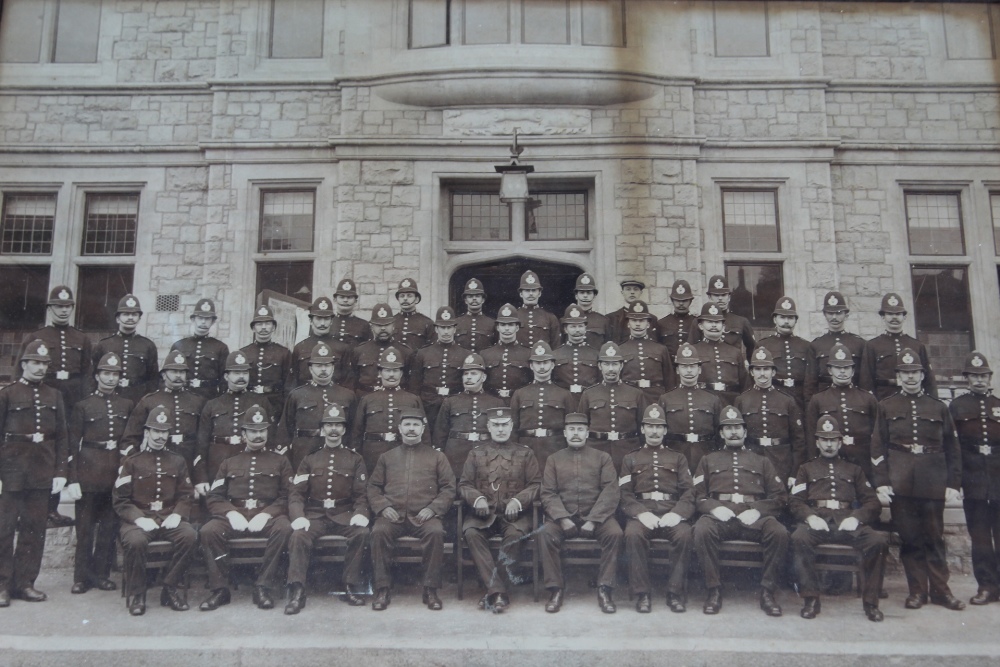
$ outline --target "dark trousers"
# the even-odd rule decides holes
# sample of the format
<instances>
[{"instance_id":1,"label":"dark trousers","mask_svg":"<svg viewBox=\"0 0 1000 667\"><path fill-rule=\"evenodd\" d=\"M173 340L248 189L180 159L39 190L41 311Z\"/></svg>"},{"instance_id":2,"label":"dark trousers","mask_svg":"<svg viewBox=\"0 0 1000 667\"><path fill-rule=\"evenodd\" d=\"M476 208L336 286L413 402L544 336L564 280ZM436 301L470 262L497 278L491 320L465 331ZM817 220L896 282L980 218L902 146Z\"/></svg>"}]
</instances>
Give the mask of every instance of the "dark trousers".
<instances>
[{"instance_id":1,"label":"dark trousers","mask_svg":"<svg viewBox=\"0 0 1000 667\"><path fill-rule=\"evenodd\" d=\"M502 593L509 593L511 585L511 569L520 559L523 545L526 539L526 533L516 524L497 517L488 528L467 527L462 530L481 581L487 589L487 594ZM493 534L502 534L502 541L497 560L494 560L489 543L489 537Z\"/></svg>"},{"instance_id":2,"label":"dark trousers","mask_svg":"<svg viewBox=\"0 0 1000 667\"><path fill-rule=\"evenodd\" d=\"M625 549L628 566L630 591L635 594L647 594L652 592L648 562L651 538L666 538L669 542L670 573L667 584L667 591L673 595L683 596L685 592L685 585L692 539L692 525L683 521L674 527L650 530L637 519L628 520L624 533Z\"/></svg>"},{"instance_id":3,"label":"dark trousers","mask_svg":"<svg viewBox=\"0 0 1000 667\"><path fill-rule=\"evenodd\" d=\"M539 544L543 569L544 586L549 589L556 588L564 588L565 582L562 569L561 548L565 538L564 532L558 521L548 520L539 528ZM598 582L599 586L615 587L617 566L623 540L623 531L615 518L611 517L596 527L595 536L601 548Z\"/></svg>"},{"instance_id":4,"label":"dark trousers","mask_svg":"<svg viewBox=\"0 0 1000 667\"><path fill-rule=\"evenodd\" d=\"M28 489L19 491L4 490L0 495L0 589L12 592L33 586L40 570L44 547L50 489ZM17 535L16 552L14 546L15 531Z\"/></svg>"},{"instance_id":5,"label":"dark trousers","mask_svg":"<svg viewBox=\"0 0 1000 667\"><path fill-rule=\"evenodd\" d=\"M971 541L971 553L973 570L979 589L991 591L1000 591L1000 501L980 499L965 499L963 503L968 530Z\"/></svg>"},{"instance_id":6,"label":"dark trousers","mask_svg":"<svg viewBox=\"0 0 1000 667\"><path fill-rule=\"evenodd\" d=\"M115 537L118 531L118 517L112 507L112 495L110 491L85 491L75 505L76 521L76 544L74 566L74 581L93 584L96 580L109 578L115 554Z\"/></svg>"},{"instance_id":7,"label":"dark trousers","mask_svg":"<svg viewBox=\"0 0 1000 667\"><path fill-rule=\"evenodd\" d=\"M162 539L170 541L173 545L172 557L163 577L163 583L167 586L176 586L183 581L189 562L194 555L198 539L198 533L187 521L181 521L177 528L167 530L161 528L148 532L131 523L125 523L121 526L120 535L123 546L124 558L123 580L124 594L128 596L141 595L147 591L146 566L148 544L153 540Z\"/></svg>"},{"instance_id":8,"label":"dark trousers","mask_svg":"<svg viewBox=\"0 0 1000 667\"><path fill-rule=\"evenodd\" d=\"M288 544L289 562L287 580L289 584L299 583L305 584L313 545L316 539L329 534L342 536L348 539L342 578L343 583L352 586L363 585L362 570L364 552L369 542L370 531L368 527L345 525L323 518L310 519L310 525L308 529L292 531Z\"/></svg>"},{"instance_id":9,"label":"dark trousers","mask_svg":"<svg viewBox=\"0 0 1000 667\"><path fill-rule=\"evenodd\" d=\"M891 504L892 521L901 539L900 555L907 581L909 593L935 597L950 595L949 572L946 557L946 547L943 535L943 520L944 500L907 497L894 495Z\"/></svg>"},{"instance_id":10,"label":"dark trousers","mask_svg":"<svg viewBox=\"0 0 1000 667\"><path fill-rule=\"evenodd\" d=\"M829 531L818 531L810 529L807 524L800 524L791 535L794 565L799 586L799 592L802 597L819 597L820 587L816 566L816 547L821 544L848 544L861 551L864 579L863 602L878 606L878 596L882 585L885 555L887 551L888 539L887 533L877 531L867 526L860 526L856 531L844 531L833 529Z\"/></svg>"},{"instance_id":11,"label":"dark trousers","mask_svg":"<svg viewBox=\"0 0 1000 667\"><path fill-rule=\"evenodd\" d=\"M752 527L745 525L735 517L724 523L710 515L703 515L698 519L693 532L693 541L704 575L706 588L715 588L721 585L719 569L719 549L722 541L731 540L742 540L756 542L762 546L764 553L761 587L773 592L776 588L779 573L786 556L789 540L788 532L775 517L763 517Z\"/></svg>"},{"instance_id":12,"label":"dark trousers","mask_svg":"<svg viewBox=\"0 0 1000 667\"><path fill-rule=\"evenodd\" d=\"M418 527L407 518L398 523L393 523L383 517L379 517L375 522L371 535L371 547L375 589L389 588L391 584L390 567L396 540L403 536L414 536L420 539L422 554L423 586L431 588L440 588L442 579L442 568L444 537L444 528L440 519L434 517Z\"/></svg>"},{"instance_id":13,"label":"dark trousers","mask_svg":"<svg viewBox=\"0 0 1000 667\"><path fill-rule=\"evenodd\" d=\"M207 571L209 588L215 590L229 587L228 540L233 537L267 537L267 542L255 585L260 586L273 586L278 583L280 560L287 547L292 530L287 516L271 517L259 533L238 532L233 529L227 519L213 518L203 525L199 532L202 553Z\"/></svg>"}]
</instances>

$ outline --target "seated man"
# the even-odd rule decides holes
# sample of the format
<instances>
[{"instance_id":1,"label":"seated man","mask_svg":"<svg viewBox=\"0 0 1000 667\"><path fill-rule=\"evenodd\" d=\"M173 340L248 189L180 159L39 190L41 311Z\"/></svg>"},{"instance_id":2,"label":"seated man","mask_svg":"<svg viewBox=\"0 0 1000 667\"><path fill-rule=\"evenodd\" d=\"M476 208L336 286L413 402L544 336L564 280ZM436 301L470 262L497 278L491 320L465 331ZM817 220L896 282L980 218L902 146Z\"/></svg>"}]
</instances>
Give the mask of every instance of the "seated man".
<instances>
[{"instance_id":1,"label":"seated man","mask_svg":"<svg viewBox=\"0 0 1000 667\"><path fill-rule=\"evenodd\" d=\"M472 509L466 515L462 529L481 580L488 591L480 603L480 607L500 614L510 605L511 566L518 562L523 544L532 529L530 507L539 496L540 474L536 458L529 448L510 442L513 425L510 407L497 407L487 410L489 441L474 448L465 461L459 488L461 499ZM491 554L488 540L491 533L503 534L498 567Z\"/></svg>"},{"instance_id":2,"label":"seated man","mask_svg":"<svg viewBox=\"0 0 1000 667\"><path fill-rule=\"evenodd\" d=\"M444 532L441 519L446 515L455 496L454 476L447 458L443 453L422 442L426 419L422 410L404 407L400 414L399 428L402 444L380 455L369 480L368 499L372 511L377 517L371 536L371 547L376 593L371 609L378 611L385 610L389 604L391 579L389 569L396 540L402 536L413 535L421 539L423 574L423 602L430 610L439 610L443 607L436 590L441 586Z\"/></svg>"},{"instance_id":3,"label":"seated man","mask_svg":"<svg viewBox=\"0 0 1000 667\"><path fill-rule=\"evenodd\" d=\"M365 604L359 592L362 585L362 559L369 540L369 514L366 493L367 470L361 455L343 446L347 417L343 406L331 405L326 408L321 423L325 447L305 458L296 473L289 497L289 515L293 531L289 544L289 563L288 574L289 598L284 614L297 614L306 604L304 589L313 544L317 538L329 534L344 536L348 540L342 576L345 588L341 598L353 607Z\"/></svg>"},{"instance_id":4,"label":"seated man","mask_svg":"<svg viewBox=\"0 0 1000 667\"><path fill-rule=\"evenodd\" d=\"M604 613L613 613L617 610L611 595L616 582L617 563L623 537L622 530L614 516L620 500L618 480L610 455L586 446L589 431L586 414L570 413L565 418L564 437L568 446L549 456L544 471L540 495L543 509L548 520L540 527L539 541L545 586L550 592L550 599L546 606L546 612L557 613L561 608L565 583L562 571L561 550L563 540L578 536L598 539L601 549L600 567L598 577L598 605Z\"/></svg>"},{"instance_id":5,"label":"seated man","mask_svg":"<svg viewBox=\"0 0 1000 667\"><path fill-rule=\"evenodd\" d=\"M186 593L176 588L184 579L189 562L195 551L199 533L186 521L194 501L192 484L184 457L165 450L173 420L170 410L158 405L150 411L146 421L142 451L124 459L113 493L115 510L123 522L120 531L124 554L123 585L129 613L134 616L144 615L146 608L146 560L148 544L156 538L169 540L173 545L172 557L163 577L161 604L178 611L187 611Z\"/></svg>"},{"instance_id":6,"label":"seated man","mask_svg":"<svg viewBox=\"0 0 1000 667\"><path fill-rule=\"evenodd\" d=\"M723 411L720 427L725 449L706 454L699 464L694 477L696 507L700 515L694 527L693 540L703 572L708 593L703 609L705 614L717 614L722 606L719 569L719 547L723 540L746 540L760 543L764 551L760 598L760 607L770 616L780 616L782 612L774 597L778 572L784 561L789 539L787 531L776 518L787 504L785 485L768 459L744 448L746 429L743 417L735 407L727 406Z\"/></svg>"},{"instance_id":7,"label":"seated man","mask_svg":"<svg viewBox=\"0 0 1000 667\"><path fill-rule=\"evenodd\" d=\"M887 533L876 531L867 525L879 517L881 505L862 468L839 457L842 440L839 422L827 414L819 419L816 431L816 444L820 456L803 464L797 472L789 503L790 511L800 523L791 536L799 593L806 601L799 615L810 620L820 613L819 584L815 566L817 546L824 543L850 544L862 552L864 577L863 606L866 617L873 622L883 621L883 614L878 608L878 595L882 584L884 560L888 541Z\"/></svg>"},{"instance_id":8,"label":"seated man","mask_svg":"<svg viewBox=\"0 0 1000 667\"><path fill-rule=\"evenodd\" d=\"M229 539L245 532L250 536L267 537L267 543L254 588L253 599L259 609L270 609L274 607L271 590L277 582L281 557L287 546L292 531L287 515L288 494L293 472L286 456L266 449L270 422L266 411L256 404L248 408L244 416L242 436L246 444L246 450L222 462L206 499L208 511L212 517L200 529L201 547L212 593L200 606L200 611L211 611L229 603L227 544Z\"/></svg>"}]
</instances>

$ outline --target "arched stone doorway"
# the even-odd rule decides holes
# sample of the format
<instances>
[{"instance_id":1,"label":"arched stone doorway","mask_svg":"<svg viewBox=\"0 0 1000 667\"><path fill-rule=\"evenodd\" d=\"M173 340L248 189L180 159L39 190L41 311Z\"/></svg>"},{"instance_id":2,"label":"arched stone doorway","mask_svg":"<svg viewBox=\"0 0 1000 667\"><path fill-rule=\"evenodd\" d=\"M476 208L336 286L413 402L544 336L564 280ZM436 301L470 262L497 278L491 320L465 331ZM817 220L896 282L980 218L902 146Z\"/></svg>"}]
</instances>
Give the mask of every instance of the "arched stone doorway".
<instances>
[{"instance_id":1,"label":"arched stone doorway","mask_svg":"<svg viewBox=\"0 0 1000 667\"><path fill-rule=\"evenodd\" d=\"M574 300L573 289L576 279L584 271L575 265L513 256L512 258L462 266L453 273L449 282L449 303L459 314L466 312L462 294L466 282L473 278L482 281L486 292L485 314L494 317L503 304L509 302L516 306L520 305L518 290L521 275L529 269L538 274L543 290L540 302L541 306L560 317L567 306Z\"/></svg>"}]
</instances>

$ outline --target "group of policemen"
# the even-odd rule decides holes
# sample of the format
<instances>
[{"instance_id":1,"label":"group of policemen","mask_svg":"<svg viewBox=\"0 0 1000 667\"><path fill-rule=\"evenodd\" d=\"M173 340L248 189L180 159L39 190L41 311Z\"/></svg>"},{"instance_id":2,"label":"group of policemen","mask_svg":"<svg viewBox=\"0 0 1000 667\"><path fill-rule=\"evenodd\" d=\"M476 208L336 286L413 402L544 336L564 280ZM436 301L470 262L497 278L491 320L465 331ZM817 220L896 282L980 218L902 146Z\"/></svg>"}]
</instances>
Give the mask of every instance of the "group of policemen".
<instances>
[{"instance_id":1,"label":"group of policemen","mask_svg":"<svg viewBox=\"0 0 1000 667\"><path fill-rule=\"evenodd\" d=\"M272 340L277 324L272 309L261 304L250 322L254 342L234 352L210 334L218 315L211 299L200 299L191 314L192 335L175 342L160 365L155 344L135 331L143 314L137 297L128 294L117 304L117 332L94 345L70 323L75 302L68 286L53 288L48 303L51 324L25 338L18 380L0 391L0 604L47 599L35 586L52 502L62 492L76 502L76 558L72 594L117 589L110 577L118 537L124 552L123 586L130 614L145 613L147 545L157 538L174 543L159 602L176 610L188 610L185 575L192 558L203 557L211 592L198 608L208 612L230 602L227 540L243 535L267 538L252 597L260 609L274 608L274 594L287 584L285 614L298 614L306 605L306 576L315 539L330 533L347 538L341 599L382 611L391 603L391 562L398 537L416 536L422 555L424 604L439 610L446 518L457 498L466 508L461 529L486 592L479 607L500 613L510 605L510 587L525 578L519 563L523 544L536 531L550 613L563 606L562 545L573 536L593 538L599 546L598 606L613 614L620 551L639 613L651 612L650 539L665 538L671 551L665 603L672 612L685 612L688 565L693 547L707 588L704 614L721 611L720 549L727 539L760 542L763 554L759 607L770 616L782 615L775 597L789 546L805 619L821 612L815 550L823 543L850 543L862 555L864 614L876 622L888 533L876 529L883 504L890 506L908 586L906 609L933 603L958 611L966 606L949 589L942 519L945 501L964 501L978 591L970 601L978 606L1000 600L1000 547L994 532L1000 520L1000 402L991 392L992 370L981 352L968 354L964 370L970 391L947 405L938 400L926 348L902 331L907 313L899 294L885 294L879 311L887 331L867 342L844 328L850 310L842 294L831 291L823 300L829 332L809 342L793 333L799 316L792 298L781 296L774 308L775 335L757 341L747 319L729 311L730 289L724 276L712 276L700 314L691 315L691 284L679 279L671 288L672 313L657 320L642 299L642 281L622 281L623 308L604 316L594 311L595 277L584 272L561 319L538 306L543 287L537 274L527 270L518 285L521 305L503 304L494 319L484 314L485 286L475 278L464 285L465 314L441 306L432 319L416 311L422 297L413 279L401 280L395 294L399 312L377 303L367 321L355 315L358 293L352 279L340 281L332 299L320 296L309 307L310 334L290 350ZM532 506L539 502L544 521L533 527ZM488 543L493 533L502 536L496 559Z\"/></svg>"}]
</instances>

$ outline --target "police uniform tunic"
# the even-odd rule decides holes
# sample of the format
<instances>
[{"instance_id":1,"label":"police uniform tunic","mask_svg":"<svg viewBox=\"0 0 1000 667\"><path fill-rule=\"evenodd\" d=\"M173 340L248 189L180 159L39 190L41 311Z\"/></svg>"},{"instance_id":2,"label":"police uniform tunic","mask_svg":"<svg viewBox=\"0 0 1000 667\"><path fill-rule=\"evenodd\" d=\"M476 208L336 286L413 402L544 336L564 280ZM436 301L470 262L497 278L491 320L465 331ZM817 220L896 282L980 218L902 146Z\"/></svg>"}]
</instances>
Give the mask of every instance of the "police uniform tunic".
<instances>
[{"instance_id":1,"label":"police uniform tunic","mask_svg":"<svg viewBox=\"0 0 1000 667\"><path fill-rule=\"evenodd\" d=\"M353 343L344 342L332 335L321 336L311 335L296 344L292 351L289 369L289 378L285 386L286 395L294 389L311 381L312 377L309 368L309 359L316 346L321 343L327 345L334 362L333 383L343 386L348 386L351 379L351 374L348 363Z\"/></svg>"},{"instance_id":2,"label":"police uniform tunic","mask_svg":"<svg viewBox=\"0 0 1000 667\"><path fill-rule=\"evenodd\" d=\"M871 438L878 416L878 402L874 395L855 386L851 385L846 387L832 386L828 389L814 395L810 400L807 408L805 421L807 449L807 460L818 455L815 439L815 427L821 417L827 415L836 418L840 424L843 443L840 456L847 460L860 466L870 481L872 480L871 453Z\"/></svg>"},{"instance_id":3,"label":"police uniform tunic","mask_svg":"<svg viewBox=\"0 0 1000 667\"><path fill-rule=\"evenodd\" d=\"M625 306L607 315L609 321L610 335L610 340L620 345L631 339L631 332L628 325L628 319L626 316L629 307ZM661 337L657 320L653 318L649 320L650 325L646 334L648 339L655 342L659 342Z\"/></svg>"},{"instance_id":4,"label":"police uniform tunic","mask_svg":"<svg viewBox=\"0 0 1000 667\"><path fill-rule=\"evenodd\" d=\"M475 353L480 353L495 343L496 339L495 320L481 313L479 314L465 314L455 319L456 326L455 343Z\"/></svg>"},{"instance_id":5,"label":"police uniform tunic","mask_svg":"<svg viewBox=\"0 0 1000 667\"><path fill-rule=\"evenodd\" d=\"M248 449L222 462L206 500L211 519L201 527L199 533L210 589L215 590L228 587L227 539L238 536L267 537L267 543L256 581L256 586L275 586L279 581L281 560L292 531L287 514L289 489L291 484L293 471L286 457L269 450L252 451ZM226 515L234 510L249 521L262 512L270 517L260 533L238 533L233 529Z\"/></svg>"},{"instance_id":6,"label":"police uniform tunic","mask_svg":"<svg viewBox=\"0 0 1000 667\"><path fill-rule=\"evenodd\" d=\"M623 462L619 481L622 511L628 518L624 533L626 560L628 564L630 589L633 594L650 594L652 589L648 565L650 538L665 537L669 542L670 573L666 587L669 593L683 596L691 544L692 527L689 521L695 513L692 478L688 462L684 456L665 447L647 445L626 455ZM670 512L678 514L683 521L673 527L646 528L636 517L645 512L651 512L659 518Z\"/></svg>"},{"instance_id":7,"label":"police uniform tunic","mask_svg":"<svg viewBox=\"0 0 1000 667\"><path fill-rule=\"evenodd\" d=\"M221 341L211 336L190 336L177 341L172 346L170 351L179 350L189 359L190 365L188 373L188 386L191 391L207 400L219 395L224 391L224 384L223 375L229 353L228 347Z\"/></svg>"},{"instance_id":8,"label":"police uniform tunic","mask_svg":"<svg viewBox=\"0 0 1000 667\"><path fill-rule=\"evenodd\" d=\"M528 348L518 343L507 344L499 343L483 351L482 355L486 369L487 378L483 388L488 392L502 399L508 407L515 391L529 384L532 379L529 363L531 352Z\"/></svg>"},{"instance_id":9,"label":"police uniform tunic","mask_svg":"<svg viewBox=\"0 0 1000 667\"><path fill-rule=\"evenodd\" d=\"M243 452L245 447L242 437L244 415L249 407L257 403L257 398L245 391L235 392L229 391L221 396L206 402L199 420L198 437L198 461L192 471L192 477L195 484L210 483L214 480L222 462L230 457Z\"/></svg>"},{"instance_id":10,"label":"police uniform tunic","mask_svg":"<svg viewBox=\"0 0 1000 667\"><path fill-rule=\"evenodd\" d=\"M354 418L350 420L350 433L353 446L363 457L366 470L373 470L380 456L386 452L398 446L401 442L398 430L400 419L400 411L405 408L415 408L423 411L423 403L419 397L399 387L388 389L380 386L373 392L361 398Z\"/></svg>"},{"instance_id":11,"label":"police uniform tunic","mask_svg":"<svg viewBox=\"0 0 1000 667\"><path fill-rule=\"evenodd\" d=\"M373 338L369 322L353 314L347 315L332 314L331 338L347 345L349 349Z\"/></svg>"},{"instance_id":12,"label":"police uniform tunic","mask_svg":"<svg viewBox=\"0 0 1000 667\"><path fill-rule=\"evenodd\" d=\"M765 389L755 386L736 398L734 406L743 414L747 429L746 445L749 449L767 457L784 482L792 478L800 465L806 461L806 445L801 411L796 401L786 394L772 387Z\"/></svg>"},{"instance_id":13,"label":"police uniform tunic","mask_svg":"<svg viewBox=\"0 0 1000 667\"><path fill-rule=\"evenodd\" d=\"M718 425L724 405L717 395L696 387L680 386L660 396L658 403L664 409L667 433L664 438L664 444L683 455L688 462L692 474L705 453L719 448Z\"/></svg>"},{"instance_id":14,"label":"police uniform tunic","mask_svg":"<svg viewBox=\"0 0 1000 667\"><path fill-rule=\"evenodd\" d=\"M285 402L285 383L292 369L292 361L291 352L285 347L272 341L265 343L254 342L240 349L250 366L250 379L246 390L255 396L264 399L267 403L266 407L272 422L277 423Z\"/></svg>"},{"instance_id":15,"label":"police uniform tunic","mask_svg":"<svg viewBox=\"0 0 1000 667\"><path fill-rule=\"evenodd\" d=\"M763 339L757 344L768 350L772 354L776 372L773 382L773 386L795 399L801 412L805 411L807 398L805 394L805 386L809 368L815 364L810 343L800 336L778 334Z\"/></svg>"},{"instance_id":16,"label":"police uniform tunic","mask_svg":"<svg viewBox=\"0 0 1000 667\"><path fill-rule=\"evenodd\" d=\"M425 315L416 311L408 312L401 311L394 316L394 333L392 339L394 343L403 345L416 352L436 339L435 322Z\"/></svg>"},{"instance_id":17,"label":"police uniform tunic","mask_svg":"<svg viewBox=\"0 0 1000 667\"><path fill-rule=\"evenodd\" d=\"M619 470L625 455L641 446L639 427L645 409L649 402L643 391L622 382L611 383L604 382L588 389L581 396L577 411L588 415L589 423L588 446L611 455L615 470Z\"/></svg>"},{"instance_id":18,"label":"police uniform tunic","mask_svg":"<svg viewBox=\"0 0 1000 667\"><path fill-rule=\"evenodd\" d=\"M632 338L620 345L619 353L626 359L621 374L622 381L637 387L643 391L649 403L656 402L662 394L676 386L676 377L671 356L666 346L647 338L640 339Z\"/></svg>"},{"instance_id":19,"label":"police uniform tunic","mask_svg":"<svg viewBox=\"0 0 1000 667\"><path fill-rule=\"evenodd\" d=\"M321 420L327 406L338 403L345 411L349 420L353 418L357 401L354 392L338 385L332 384L322 386L311 381L289 393L277 431L277 452L287 455L291 461L292 469L296 470L304 458L322 447L324 441L321 430Z\"/></svg>"},{"instance_id":20,"label":"police uniform tunic","mask_svg":"<svg viewBox=\"0 0 1000 667\"><path fill-rule=\"evenodd\" d=\"M886 332L866 342L861 361L859 386L873 393L880 402L897 392L896 373L897 360L903 349L908 348L916 352L925 371L925 376L922 386L925 393L932 397L937 397L937 385L924 343L906 334L891 334Z\"/></svg>"},{"instance_id":21,"label":"police uniform tunic","mask_svg":"<svg viewBox=\"0 0 1000 667\"><path fill-rule=\"evenodd\" d=\"M447 397L443 402L434 423L432 441L435 447L444 452L450 463L456 478L460 476L470 451L479 443L489 441L490 437L487 427L487 410L498 407L504 407L503 400L482 391L476 393L466 392Z\"/></svg>"},{"instance_id":22,"label":"police uniform tunic","mask_svg":"<svg viewBox=\"0 0 1000 667\"><path fill-rule=\"evenodd\" d=\"M659 320L657 326L660 332L660 342L668 348L671 358L675 358L679 348L682 344L689 342L690 334L692 327L696 328L696 316L689 314L681 315L673 313Z\"/></svg>"},{"instance_id":23,"label":"police uniform tunic","mask_svg":"<svg viewBox=\"0 0 1000 667\"><path fill-rule=\"evenodd\" d=\"M347 585L358 586L364 583L362 572L364 554L369 542L369 528L350 525L351 518L356 514L370 519L366 493L367 471L361 455L342 446L334 447L326 446L303 459L296 473L289 495L288 514L291 521L304 517L310 521L309 529L293 530L289 543L288 584L305 583L313 544L317 538L330 534L344 536L347 540L342 580Z\"/></svg>"},{"instance_id":24,"label":"police uniform tunic","mask_svg":"<svg viewBox=\"0 0 1000 667\"><path fill-rule=\"evenodd\" d=\"M568 342L553 351L555 359L555 367L552 373L552 381L559 386L568 390L573 394L579 396L588 388L598 384L603 378L598 366L599 350L586 343L578 344Z\"/></svg>"},{"instance_id":25,"label":"police uniform tunic","mask_svg":"<svg viewBox=\"0 0 1000 667\"><path fill-rule=\"evenodd\" d=\"M196 461L198 446L197 440L201 414L206 401L200 396L185 388L177 390L165 388L145 396L134 408L128 419L122 439L122 457L137 454L143 440L146 421L151 410L161 405L169 409L172 416L170 435L166 448L182 456L192 472L200 461Z\"/></svg>"},{"instance_id":26,"label":"police uniform tunic","mask_svg":"<svg viewBox=\"0 0 1000 667\"><path fill-rule=\"evenodd\" d=\"M745 357L739 349L722 341L709 341L705 340L694 345L699 357L703 360L699 387L719 397L725 405L731 405L739 394L748 387L748 377Z\"/></svg>"},{"instance_id":27,"label":"police uniform tunic","mask_svg":"<svg viewBox=\"0 0 1000 667\"><path fill-rule=\"evenodd\" d=\"M521 325L517 333L517 341L526 347L531 348L539 341L546 341L552 349L559 346L561 334L561 325L559 319L552 313L538 306L533 306L522 306L517 309L516 313Z\"/></svg>"},{"instance_id":28,"label":"police uniform tunic","mask_svg":"<svg viewBox=\"0 0 1000 667\"><path fill-rule=\"evenodd\" d=\"M399 353L400 361L403 365L404 379L414 352L409 348L390 341L382 343L372 339L359 345L350 352L345 361L349 367L348 373L353 383L350 387L356 392L359 398L376 390L380 385L378 361L385 350L393 346Z\"/></svg>"},{"instance_id":29,"label":"police uniform tunic","mask_svg":"<svg viewBox=\"0 0 1000 667\"><path fill-rule=\"evenodd\" d=\"M606 316L593 310L585 311L581 308L586 320L587 333L586 336L586 344L598 350L606 342L611 339L610 323L610 319Z\"/></svg>"},{"instance_id":30,"label":"police uniform tunic","mask_svg":"<svg viewBox=\"0 0 1000 667\"><path fill-rule=\"evenodd\" d=\"M549 456L566 445L563 432L566 415L577 411L578 399L567 390L550 382L534 382L516 391L511 400L514 436L520 444L527 446L533 451L542 470Z\"/></svg>"},{"instance_id":31,"label":"police uniform tunic","mask_svg":"<svg viewBox=\"0 0 1000 667\"><path fill-rule=\"evenodd\" d=\"M750 358L757 345L753 328L748 319L740 315L730 312L725 312L722 342L732 346L743 353L744 358ZM698 324L696 317L689 333L689 342L696 344L707 340Z\"/></svg>"},{"instance_id":32,"label":"police uniform tunic","mask_svg":"<svg viewBox=\"0 0 1000 667\"><path fill-rule=\"evenodd\" d=\"M454 343L446 344L438 342L417 350L412 359L412 366L408 383L408 388L410 392L419 396L423 402L428 423L433 424L444 397L462 392L462 366L466 357L470 354L468 350Z\"/></svg>"},{"instance_id":33,"label":"police uniform tunic","mask_svg":"<svg viewBox=\"0 0 1000 667\"><path fill-rule=\"evenodd\" d=\"M40 338L48 348L51 361L43 382L57 390L62 394L64 406L68 409L84 398L92 376L92 346L89 338L74 326L49 325L25 336L22 342L22 355L29 342Z\"/></svg>"},{"instance_id":34,"label":"police uniform tunic","mask_svg":"<svg viewBox=\"0 0 1000 667\"><path fill-rule=\"evenodd\" d=\"M159 382L158 352L156 346L149 338L136 334L124 334L119 331L100 340L94 348L91 360L91 368L96 369L100 359L107 353L114 353L121 361L121 370L119 383L115 393L136 403L145 395L156 390ZM91 373L88 377L88 387L92 390L97 389Z\"/></svg>"},{"instance_id":35,"label":"police uniform tunic","mask_svg":"<svg viewBox=\"0 0 1000 667\"><path fill-rule=\"evenodd\" d=\"M808 369L806 381L806 398L807 406L811 397L817 393L829 389L832 385L828 367L830 351L834 345L840 343L847 347L851 354L854 364L853 384L858 385L860 380L861 360L865 344L865 340L856 334L844 331L837 332L829 331L827 333L814 339L810 345L813 357L813 363Z\"/></svg>"}]
</instances>

